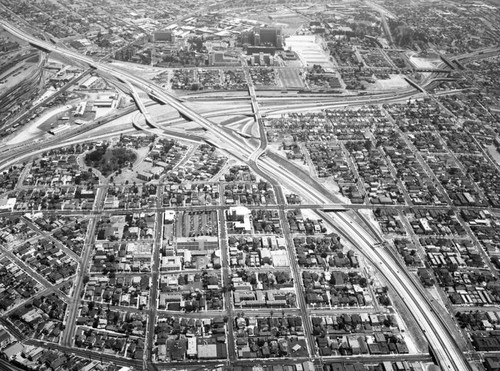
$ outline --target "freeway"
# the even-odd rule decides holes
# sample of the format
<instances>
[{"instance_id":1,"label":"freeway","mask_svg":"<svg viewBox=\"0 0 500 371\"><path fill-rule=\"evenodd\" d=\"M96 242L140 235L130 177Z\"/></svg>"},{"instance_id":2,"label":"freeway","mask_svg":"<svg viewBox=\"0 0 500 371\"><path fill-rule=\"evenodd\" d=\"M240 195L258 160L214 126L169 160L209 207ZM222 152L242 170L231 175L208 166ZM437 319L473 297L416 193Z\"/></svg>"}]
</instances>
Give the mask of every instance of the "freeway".
<instances>
[{"instance_id":1,"label":"freeway","mask_svg":"<svg viewBox=\"0 0 500 371\"><path fill-rule=\"evenodd\" d=\"M150 81L138 77L132 73L114 66L112 66L94 61L91 57L85 56L73 51L59 47L47 42L42 41L24 33L8 23L0 20L0 24L10 32L21 38L23 38L34 45L56 52L62 53L68 57L88 64L99 71L107 73L117 78L122 81L128 81L146 90L151 92L165 103L170 105L186 116L190 119L197 122L205 128L211 127L214 124L195 112L195 111L180 103L177 98L167 93L160 87ZM341 100L345 102L355 102L358 104L367 104L379 102L376 97L365 97L350 97L343 99L336 96L336 100ZM416 93L411 90L407 90L402 94L396 97L403 98L411 96ZM222 140L236 140L238 143L238 139L231 135L227 135L221 134ZM388 101L395 98L395 95L388 94L379 101ZM303 106L304 110L312 106L317 107L317 103L313 102ZM327 103L324 108L328 108Z\"/></svg>"},{"instance_id":2,"label":"freeway","mask_svg":"<svg viewBox=\"0 0 500 371\"><path fill-rule=\"evenodd\" d=\"M263 155L267 149L268 143L267 136L265 131L263 119L261 113L259 104L256 97L255 88L250 74L248 68L245 68L244 70L248 85L250 97L251 97L252 109L254 113L255 117L255 121L258 126L260 141L260 145L254 150L250 156L249 161L255 165L253 166L258 166L257 161L259 157Z\"/></svg>"},{"instance_id":3,"label":"freeway","mask_svg":"<svg viewBox=\"0 0 500 371\"><path fill-rule=\"evenodd\" d=\"M141 113L140 115L139 113L133 117L132 123L134 128L140 131L150 132L155 135L161 136L165 136L171 138L175 138L184 141L196 143L204 143L204 137L192 134L188 134L181 132L176 131L167 129L158 129L154 128L152 129L147 125L145 116Z\"/></svg>"},{"instance_id":4,"label":"freeway","mask_svg":"<svg viewBox=\"0 0 500 371\"><path fill-rule=\"evenodd\" d=\"M261 142L260 148L254 148L249 145L248 141L237 135L231 130L223 126L216 125L207 119L191 109L180 103L176 99L161 91L155 90L155 96L161 101L172 106L190 119L196 122L208 131L212 133L215 139L205 140L211 144L243 162L250 162L252 168L261 176L265 178L275 177L278 173L282 180L286 180L289 187L299 193L309 194L311 199L319 203L329 203L333 200L331 196L322 186L314 182L312 183L313 187L308 187L312 184L304 185L303 182L296 182L296 174L302 172L296 166L286 163L290 166L282 166L272 159L267 157L263 159L257 164L258 157L264 153ZM133 96L137 101L139 107L149 124L155 129L159 128L157 124L150 116L136 91ZM283 198L280 203L285 203Z\"/></svg>"},{"instance_id":5,"label":"freeway","mask_svg":"<svg viewBox=\"0 0 500 371\"><path fill-rule=\"evenodd\" d=\"M14 366L10 363L2 359L0 359L0 371L22 371L25 370Z\"/></svg>"},{"instance_id":6,"label":"freeway","mask_svg":"<svg viewBox=\"0 0 500 371\"><path fill-rule=\"evenodd\" d=\"M267 204L247 205L246 207L251 210L255 209L260 210L275 210L279 208L284 208L288 210L305 209L318 209L325 212L344 212L348 210L375 209L390 209L399 211L410 210L430 210L434 209L439 210L469 210L484 211L486 207L451 206L429 205L418 205L414 206L400 205L376 205L354 204L282 204L279 203L275 204ZM177 205L168 205L152 208L108 208L104 211L109 214L151 212L171 210L182 211L182 210L197 211L203 211L209 208L212 210L226 210L232 205L188 205L183 206ZM81 211L74 209L62 210L46 209L41 210L46 214L71 215L77 214ZM8 214L9 215L24 215L28 210L0 210L0 215ZM499 209L489 208L490 212L494 212Z\"/></svg>"},{"instance_id":7,"label":"freeway","mask_svg":"<svg viewBox=\"0 0 500 371\"><path fill-rule=\"evenodd\" d=\"M455 337L444 323L422 292L421 288L411 277L406 268L400 267L397 260L386 249L375 246L379 243L374 241L365 231L350 218L343 214L330 215L323 212L316 213L339 232L345 239L361 249L362 253L377 267L379 267L390 284L401 297L421 327L442 369L447 370L457 370L464 371L472 369L456 342Z\"/></svg>"},{"instance_id":8,"label":"freeway","mask_svg":"<svg viewBox=\"0 0 500 371\"><path fill-rule=\"evenodd\" d=\"M67 132L44 141L30 141L14 145L4 145L0 151L0 168L4 168L9 165L20 160L26 154L34 153L39 150L41 151L49 149L52 146L59 146L74 137L91 131L105 124L135 111L136 107L128 107L122 111L97 121L95 123L84 125L76 130Z\"/></svg>"},{"instance_id":9,"label":"freeway","mask_svg":"<svg viewBox=\"0 0 500 371\"><path fill-rule=\"evenodd\" d=\"M147 110L145 105L139 95L139 94L135 88L127 81L125 81L125 82L127 86L130 90L134 100L136 103L140 111L143 115L145 119L147 124L152 127L161 131L162 129L158 126L157 122L153 118Z\"/></svg>"},{"instance_id":10,"label":"freeway","mask_svg":"<svg viewBox=\"0 0 500 371\"><path fill-rule=\"evenodd\" d=\"M212 135L213 143L223 151L236 158L249 164L256 173L271 182L275 188L279 204L285 204L281 190L283 185L319 204L327 204L335 201L335 197L320 185L311 179L307 184L302 176L298 175L294 168L278 162L267 155L260 159L254 154L256 149L246 140L224 127L215 124L182 103L176 98L164 92L160 87L125 70L96 62L91 58L37 39L21 31L2 20L1 25L16 36L42 48L64 54L69 58L86 63L98 70L109 74L124 82L128 82L146 91L150 91L163 102L173 107L186 117L200 125ZM411 311L423 329L440 365L446 369L461 371L469 370L470 367L448 330L434 313L433 308L425 303L425 299L414 282L405 275L400 275L392 258L383 251L374 248L371 237L353 220L341 213L334 216L325 215L345 237L356 245L375 263L380 265L386 277L405 300ZM383 103L414 96L414 91L378 100L372 97L356 99L356 104ZM311 331L308 327L308 321L303 299L298 298L308 339L311 339ZM313 106L317 109L317 103L310 103L300 108L306 110ZM328 108L328 104L322 104L321 108ZM298 272L292 267L295 277ZM332 102L333 107L339 102ZM281 179L279 184L275 179Z\"/></svg>"}]
</instances>

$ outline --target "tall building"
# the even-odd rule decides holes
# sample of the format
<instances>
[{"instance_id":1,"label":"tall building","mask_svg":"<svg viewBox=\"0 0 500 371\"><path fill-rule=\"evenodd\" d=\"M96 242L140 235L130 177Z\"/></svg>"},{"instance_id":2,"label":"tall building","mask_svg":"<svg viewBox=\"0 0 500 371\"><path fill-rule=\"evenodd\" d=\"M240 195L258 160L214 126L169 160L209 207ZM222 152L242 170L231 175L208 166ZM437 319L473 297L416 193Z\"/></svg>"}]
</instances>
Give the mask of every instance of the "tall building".
<instances>
[{"instance_id":1,"label":"tall building","mask_svg":"<svg viewBox=\"0 0 500 371\"><path fill-rule=\"evenodd\" d=\"M259 44L255 45L264 46L273 46L277 48L281 48L283 43L282 42L282 35L281 28L271 27L273 28L261 28L256 32L259 36Z\"/></svg>"},{"instance_id":2,"label":"tall building","mask_svg":"<svg viewBox=\"0 0 500 371\"><path fill-rule=\"evenodd\" d=\"M126 47L119 50L115 53L115 59L125 61L129 61L134 56L136 52L136 48L132 45L130 45Z\"/></svg>"},{"instance_id":3,"label":"tall building","mask_svg":"<svg viewBox=\"0 0 500 371\"><path fill-rule=\"evenodd\" d=\"M283 37L281 28L275 27L257 27L252 30L241 35L242 44L246 45L247 56L248 55L263 53L274 55L277 50L283 50Z\"/></svg>"},{"instance_id":4,"label":"tall building","mask_svg":"<svg viewBox=\"0 0 500 371\"><path fill-rule=\"evenodd\" d=\"M283 41L282 32L281 28L273 27L267 27L263 28L257 27L242 36L242 44L248 44L252 46L262 46L273 47L277 49L281 49L283 45Z\"/></svg>"}]
</instances>

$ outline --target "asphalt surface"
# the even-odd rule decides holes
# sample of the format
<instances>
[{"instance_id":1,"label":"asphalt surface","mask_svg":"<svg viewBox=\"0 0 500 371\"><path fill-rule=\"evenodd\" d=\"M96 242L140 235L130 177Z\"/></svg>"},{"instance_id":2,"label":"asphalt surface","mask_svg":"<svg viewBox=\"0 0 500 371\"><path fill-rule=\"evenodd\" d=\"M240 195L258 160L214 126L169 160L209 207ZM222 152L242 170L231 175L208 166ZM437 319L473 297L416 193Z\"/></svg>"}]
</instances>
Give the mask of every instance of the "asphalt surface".
<instances>
[{"instance_id":1,"label":"asphalt surface","mask_svg":"<svg viewBox=\"0 0 500 371\"><path fill-rule=\"evenodd\" d=\"M303 177L297 177L295 170L266 156L259 160L266 147L262 139L259 148L250 148L248 142L231 131L214 124L193 110L180 103L175 97L170 96L150 82L139 78L123 70L96 62L89 58L68 50L64 50L66 56L89 64L91 67L110 74L130 84L134 84L146 90L150 89L162 100L176 109L188 118L198 123L211 133L215 145L240 160L248 161L255 172L271 182L276 189L276 196L279 204L286 205L281 190L282 184L321 204L335 203L335 199L316 182L305 184ZM458 351L456 345L453 341L453 336L434 313L433 308L427 304L417 285L407 276L399 274L399 267L385 251L374 248L371 237L349 217L339 215L333 225L358 246L376 264L380 263L384 268L383 272L405 299L412 312L420 322L438 360L444 368L462 371L469 369L469 365ZM382 97L362 97L341 102L321 103L319 107L323 108L336 107L348 104L381 103L404 99L416 95L413 90L399 95ZM36 39L15 29L5 22L2 22L3 26L13 34L49 51L62 52L61 48ZM299 294L299 307L302 316L310 353L312 336L304 300ZM148 114L144 106L136 94L136 100L148 123L156 129L160 129ZM297 110L308 110L312 107L318 108L318 103L302 104ZM64 344L71 342L71 331L65 331ZM298 280L298 268L291 261L294 278ZM75 307L73 303L68 320L74 320ZM283 105L283 111L289 110L290 105ZM81 280L78 280L76 287L81 289ZM280 184L276 183L276 178L280 179ZM280 113L278 108L274 113ZM285 212L280 207L280 213Z\"/></svg>"}]
</instances>

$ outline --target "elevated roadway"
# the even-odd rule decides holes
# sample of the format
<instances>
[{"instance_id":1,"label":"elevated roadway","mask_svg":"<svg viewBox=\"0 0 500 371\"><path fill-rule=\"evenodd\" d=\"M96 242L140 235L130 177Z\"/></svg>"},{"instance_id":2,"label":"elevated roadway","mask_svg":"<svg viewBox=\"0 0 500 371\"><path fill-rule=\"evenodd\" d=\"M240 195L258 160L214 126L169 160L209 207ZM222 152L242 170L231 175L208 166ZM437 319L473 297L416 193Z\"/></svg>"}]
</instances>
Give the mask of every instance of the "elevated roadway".
<instances>
[{"instance_id":1,"label":"elevated roadway","mask_svg":"<svg viewBox=\"0 0 500 371\"><path fill-rule=\"evenodd\" d=\"M454 335L450 331L424 295L419 284L415 283L405 267L400 267L396 259L384 248L380 247L380 240L375 240L359 225L353 219L342 213L328 214L321 212L316 213L340 233L343 238L357 246L372 263L382 271L387 280L401 297L421 328L435 354L439 364L443 370L459 370L464 371L473 370L458 347Z\"/></svg>"},{"instance_id":2,"label":"elevated roadway","mask_svg":"<svg viewBox=\"0 0 500 371\"><path fill-rule=\"evenodd\" d=\"M143 115L146 122L150 127L157 129L161 131L162 129L158 126L157 122L153 118L147 110L147 109L139 95L139 94L129 81L125 81L126 86L127 85L131 92L131 94L139 109L139 110L142 114Z\"/></svg>"},{"instance_id":3,"label":"elevated roadway","mask_svg":"<svg viewBox=\"0 0 500 371\"><path fill-rule=\"evenodd\" d=\"M152 90L160 99L174 108L191 120L196 122L210 132L221 150L238 159L248 163L260 175L269 180L280 189L281 184L310 199L313 203L324 204L335 203L334 198L329 192L316 182L308 184L290 168L283 165L266 156L259 160L252 155L256 150L248 141L218 125L213 123L165 92L161 88L146 80L142 79L127 71L96 62L90 58L37 39L19 30L5 21L0 21L1 25L14 35L31 43L47 50L65 54L65 56L90 65L96 69L110 74L121 80L137 86L144 90ZM426 305L414 283L405 276L400 274L391 257L374 248L374 243L370 236L356 223L348 216L337 217L343 214L335 214L332 222L348 240L354 242L376 265L380 264L381 270L398 292L402 293L404 299L415 317L422 327L441 367L446 370L465 371L470 370L470 366L451 335L441 323L433 312L433 308ZM283 192L275 192L281 199ZM277 201L284 204L283 199ZM280 178L280 184L275 180ZM397 95L391 99L399 98Z\"/></svg>"}]
</instances>

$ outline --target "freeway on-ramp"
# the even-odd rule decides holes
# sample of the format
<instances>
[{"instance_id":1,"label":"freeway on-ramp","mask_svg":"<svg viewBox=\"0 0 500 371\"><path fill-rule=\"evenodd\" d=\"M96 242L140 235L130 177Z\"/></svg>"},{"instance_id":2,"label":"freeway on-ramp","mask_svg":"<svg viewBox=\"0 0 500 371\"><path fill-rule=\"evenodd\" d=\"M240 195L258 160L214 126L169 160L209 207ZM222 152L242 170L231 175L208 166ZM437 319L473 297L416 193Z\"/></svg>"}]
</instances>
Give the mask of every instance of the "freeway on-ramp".
<instances>
[{"instance_id":1,"label":"freeway on-ramp","mask_svg":"<svg viewBox=\"0 0 500 371\"><path fill-rule=\"evenodd\" d=\"M22 31L5 21L0 21L0 25L16 36L36 46L46 50L64 54L68 58L88 64L93 68L108 74L127 84L135 85L146 92L150 91L161 101L176 109L184 116L200 125L210 134L211 142L227 154L250 165L257 173L279 188L283 186L292 190L314 203L321 204L335 203L335 197L322 186L312 179L306 181L291 168L279 163L269 156L263 156L268 147L261 142L259 146L251 145L249 141L223 126L215 124L181 102L175 97L165 92L162 88L123 69L98 62L87 56L38 39ZM339 214L334 216L325 216L341 233L345 238L351 241L375 264L380 267L381 271L403 298L423 330L440 366L446 370L464 371L469 370L470 366L458 346L453 336L427 303L413 280L405 275L400 275L393 259L382 249L376 248L371 236L348 215ZM389 102L415 95L406 91L402 96L387 97L382 101L374 97L355 100L357 104L381 102ZM335 107L339 102L322 103L322 108ZM316 103L308 103L300 107L305 110ZM145 111L146 120L151 119ZM344 99L340 104L347 105ZM285 204L282 199L278 202Z\"/></svg>"}]
</instances>

